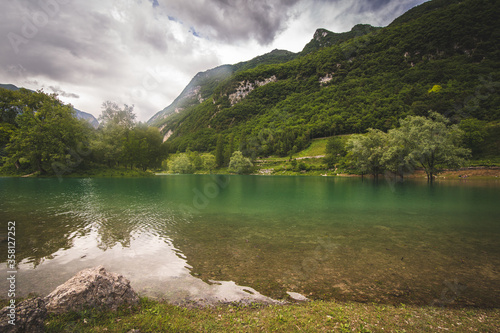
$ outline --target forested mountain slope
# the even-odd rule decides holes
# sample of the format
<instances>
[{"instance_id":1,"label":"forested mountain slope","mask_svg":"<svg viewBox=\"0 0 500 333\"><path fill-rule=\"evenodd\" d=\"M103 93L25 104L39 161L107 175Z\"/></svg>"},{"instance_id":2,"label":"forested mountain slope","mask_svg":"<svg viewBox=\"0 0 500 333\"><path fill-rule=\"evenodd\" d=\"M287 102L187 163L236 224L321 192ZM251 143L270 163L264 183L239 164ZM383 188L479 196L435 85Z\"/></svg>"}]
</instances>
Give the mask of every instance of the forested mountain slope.
<instances>
[{"instance_id":1,"label":"forested mountain slope","mask_svg":"<svg viewBox=\"0 0 500 333\"><path fill-rule=\"evenodd\" d=\"M450 1L434 0L414 8L397 19L387 27L380 29L364 27L367 34L333 42L321 42L321 36L332 38L332 34L319 32L304 50L311 50L295 55L286 55L277 61L239 70L231 67L207 86L200 85L201 98L163 120L157 117L149 122L161 128L163 134L168 133L171 150L214 151L219 133L227 143L232 141L243 150L256 149L259 155L274 154L285 155L306 146L310 139L338 134L361 133L370 128L387 130L398 125L398 119L407 115L427 115L429 109L443 114L456 123L469 117L491 122L500 120L500 99L498 93L499 70L500 11L496 0L476 0Z\"/></svg>"}]
</instances>

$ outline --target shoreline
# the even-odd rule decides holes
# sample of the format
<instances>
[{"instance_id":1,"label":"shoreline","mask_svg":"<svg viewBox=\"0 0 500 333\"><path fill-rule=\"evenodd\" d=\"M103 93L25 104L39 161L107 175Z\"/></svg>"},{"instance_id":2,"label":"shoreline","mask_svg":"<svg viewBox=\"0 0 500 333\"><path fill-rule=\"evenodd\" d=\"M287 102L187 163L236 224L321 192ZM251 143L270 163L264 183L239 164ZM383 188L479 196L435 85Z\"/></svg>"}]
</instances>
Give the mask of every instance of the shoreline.
<instances>
[{"instance_id":1,"label":"shoreline","mask_svg":"<svg viewBox=\"0 0 500 333\"><path fill-rule=\"evenodd\" d=\"M129 173L122 170L109 170L109 172L94 174L71 174L59 176L57 175L39 175L36 173L25 175L16 175L0 174L0 178L37 178L41 179L60 178L62 179L67 178L149 178L157 176L163 176L180 175L178 174L163 172L155 172L151 171L147 172L133 170ZM467 181L479 180L483 181L492 180L500 180L500 167L495 166L493 167L467 167L456 170L444 170L438 173L434 177L434 181L450 180ZM319 177L365 178L370 179L374 179L373 175L366 175L354 174L325 170L317 170L304 172L284 171L274 173L264 172L268 169L261 169L256 172L248 175L255 176L296 176ZM403 180L418 179L422 179L426 180L426 173L422 170L416 170L414 173L405 175ZM237 175L227 172L222 172L219 169L218 172L212 173L200 172L202 173L192 173L188 175ZM398 176L379 174L379 180L394 179L398 182L401 182Z\"/></svg>"},{"instance_id":2,"label":"shoreline","mask_svg":"<svg viewBox=\"0 0 500 333\"><path fill-rule=\"evenodd\" d=\"M459 332L492 332L500 330L500 308L485 309L479 308L454 308L430 306L416 306L403 304L393 305L366 303L327 301L309 301L275 305L257 304L246 305L230 303L209 307L198 307L193 305L179 306L142 297L138 306L124 306L115 312L90 309L86 311L49 316L45 322L45 332L63 332L68 330L82 332L261 332L336 331L341 332L422 332L444 331Z\"/></svg>"}]
</instances>

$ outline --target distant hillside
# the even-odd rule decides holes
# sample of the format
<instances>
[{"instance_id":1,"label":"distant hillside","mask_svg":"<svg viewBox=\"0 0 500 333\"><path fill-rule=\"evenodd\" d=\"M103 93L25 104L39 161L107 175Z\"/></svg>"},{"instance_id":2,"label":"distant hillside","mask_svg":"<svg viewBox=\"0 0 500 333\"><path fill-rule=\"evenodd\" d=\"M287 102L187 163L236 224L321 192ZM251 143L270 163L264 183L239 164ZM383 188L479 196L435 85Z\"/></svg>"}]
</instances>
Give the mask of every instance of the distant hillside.
<instances>
[{"instance_id":1,"label":"distant hillside","mask_svg":"<svg viewBox=\"0 0 500 333\"><path fill-rule=\"evenodd\" d=\"M86 120L87 121L95 128L99 127L99 123L97 120L92 114L84 112L75 108L73 108L76 112L76 114L77 118ZM0 88L15 91L15 90L19 90L20 88L14 85L10 84L0 84Z\"/></svg>"},{"instance_id":2,"label":"distant hillside","mask_svg":"<svg viewBox=\"0 0 500 333\"><path fill-rule=\"evenodd\" d=\"M207 87L197 79L196 89L207 92L177 113L173 113L167 118L154 118L154 124L161 128L173 151L183 150L214 151L219 134L226 144L234 139L235 147L261 155L273 154L286 155L304 148L311 139L340 134L361 133L370 128L386 130L397 126L399 118L409 115L426 115L430 109L445 115L456 123L465 118L474 118L488 122L500 121L500 100L497 83L500 79L500 53L498 41L500 36L500 7L494 0L434 0L413 8L384 28L376 28L366 25L357 25L350 32L337 34L323 29L318 30L300 54L283 53L275 62L254 60L251 68L241 67L240 71L229 65L221 76L214 75Z\"/></svg>"},{"instance_id":3,"label":"distant hillside","mask_svg":"<svg viewBox=\"0 0 500 333\"><path fill-rule=\"evenodd\" d=\"M272 52L255 58L249 61L243 62L233 65L223 65L197 74L174 101L174 102L150 118L147 123L163 130L168 122L168 117L174 114L177 114L188 108L196 106L204 101L212 95L216 87L235 73L251 69L264 64L277 64L289 61L294 58L297 54L283 50L273 50ZM167 139L169 135L167 131L165 136Z\"/></svg>"}]
</instances>

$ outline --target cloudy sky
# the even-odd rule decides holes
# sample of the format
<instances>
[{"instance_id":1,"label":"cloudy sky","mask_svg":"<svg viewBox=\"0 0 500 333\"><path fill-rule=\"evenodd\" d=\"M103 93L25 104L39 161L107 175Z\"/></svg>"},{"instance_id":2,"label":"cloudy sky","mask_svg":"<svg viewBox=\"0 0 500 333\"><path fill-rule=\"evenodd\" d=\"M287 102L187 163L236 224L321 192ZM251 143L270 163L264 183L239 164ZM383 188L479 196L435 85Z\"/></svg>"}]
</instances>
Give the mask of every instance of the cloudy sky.
<instances>
[{"instance_id":1,"label":"cloudy sky","mask_svg":"<svg viewBox=\"0 0 500 333\"><path fill-rule=\"evenodd\" d=\"M224 64L232 64L247 60L277 48L299 52L312 37L318 27L337 32L349 31L356 23L367 23L376 26L384 26L409 9L425 1L418 0L105 0L3 0L0 14L0 83L10 83L27 88L59 93L61 100L98 117L101 111L101 104L107 100L129 105L133 104L139 120L145 121L172 102L196 73Z\"/></svg>"}]
</instances>

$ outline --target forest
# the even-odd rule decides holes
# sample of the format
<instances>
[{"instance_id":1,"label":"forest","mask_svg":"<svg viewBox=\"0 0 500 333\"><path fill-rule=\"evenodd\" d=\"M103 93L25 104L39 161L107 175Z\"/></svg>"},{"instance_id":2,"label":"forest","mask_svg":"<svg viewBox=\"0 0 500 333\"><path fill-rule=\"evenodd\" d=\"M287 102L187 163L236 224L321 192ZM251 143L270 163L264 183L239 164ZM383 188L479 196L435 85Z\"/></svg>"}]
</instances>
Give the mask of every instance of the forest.
<instances>
[{"instance_id":1,"label":"forest","mask_svg":"<svg viewBox=\"0 0 500 333\"><path fill-rule=\"evenodd\" d=\"M338 135L365 133L370 128L386 132L398 126L399 120L408 116L427 116L430 110L443 115L454 124L467 123L482 124L489 128L488 135L497 138L500 116L498 88L500 75L498 61L500 57L497 40L500 35L497 17L500 13L494 1L446 1L434 0L416 7L397 19L387 27L379 29L366 29L347 38L333 38L327 34L324 42L313 39L302 52L293 57L274 51L268 54L259 66L255 61L235 69L232 74L223 78L219 75L196 82L203 92L200 101L184 105L181 111L161 118L156 117L149 123L162 129L162 134L172 133L168 141L174 150L208 152L215 150L220 135L227 146L233 140L246 157L277 155L286 156L306 148L313 139ZM229 98L243 86L252 87L245 97L235 102ZM264 85L259 84L273 77L277 79ZM478 157L479 151L476 146L473 158Z\"/></svg>"},{"instance_id":2,"label":"forest","mask_svg":"<svg viewBox=\"0 0 500 333\"><path fill-rule=\"evenodd\" d=\"M125 169L144 171L160 167L162 161L168 152L158 129L136 122L132 106L125 105L121 107L115 103L108 101L103 103L99 126L96 130L86 120L76 119L74 108L61 102L55 94L47 94L42 91L33 92L25 89L14 91L0 88L0 165L2 174L17 175L24 175L28 174L61 176L70 174L93 175L101 169L118 170L123 173Z\"/></svg>"}]
</instances>

